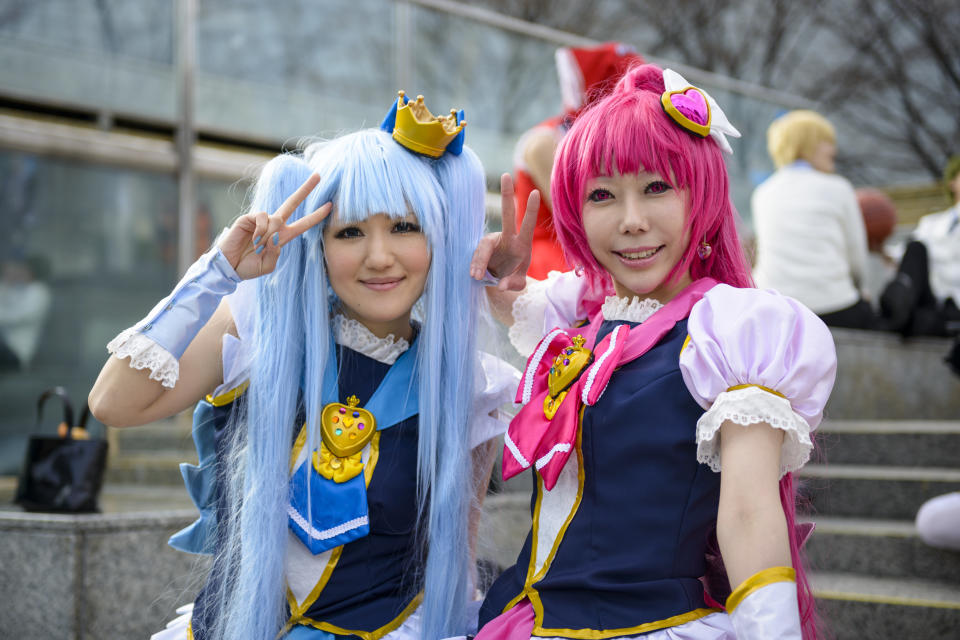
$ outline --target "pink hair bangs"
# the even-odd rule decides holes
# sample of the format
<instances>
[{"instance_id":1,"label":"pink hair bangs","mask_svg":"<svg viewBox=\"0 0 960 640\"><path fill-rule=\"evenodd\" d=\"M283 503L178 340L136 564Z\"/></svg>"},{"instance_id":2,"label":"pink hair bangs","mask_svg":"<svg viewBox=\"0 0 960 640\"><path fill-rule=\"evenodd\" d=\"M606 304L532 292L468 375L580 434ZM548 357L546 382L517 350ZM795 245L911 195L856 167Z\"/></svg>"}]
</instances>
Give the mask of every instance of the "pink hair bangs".
<instances>
[{"instance_id":1,"label":"pink hair bangs","mask_svg":"<svg viewBox=\"0 0 960 640\"><path fill-rule=\"evenodd\" d=\"M582 223L585 183L594 176L637 173L643 171L657 173L673 187L687 193L688 212L686 224L691 241L682 259L667 276L673 279L688 271L694 279L708 276L737 287L753 286L736 230L736 212L729 198L729 180L721 151L711 139L699 138L678 126L666 115L660 103L660 95L663 91L662 71L654 65L642 65L629 70L610 95L599 101L579 116L559 146L551 178L554 226L569 264L581 265L594 290L609 290L612 285L609 276L590 252ZM714 248L708 259L700 260L696 248L704 240Z\"/></svg>"}]
</instances>

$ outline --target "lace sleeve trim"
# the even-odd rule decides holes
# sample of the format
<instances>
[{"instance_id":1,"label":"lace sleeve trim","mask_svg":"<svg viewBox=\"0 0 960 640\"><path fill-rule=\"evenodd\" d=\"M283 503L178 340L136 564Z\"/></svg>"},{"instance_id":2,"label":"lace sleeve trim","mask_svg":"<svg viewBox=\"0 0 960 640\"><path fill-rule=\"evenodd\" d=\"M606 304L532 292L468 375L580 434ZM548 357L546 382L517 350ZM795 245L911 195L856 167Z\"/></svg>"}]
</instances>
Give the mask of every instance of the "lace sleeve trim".
<instances>
[{"instance_id":1,"label":"lace sleeve trim","mask_svg":"<svg viewBox=\"0 0 960 640\"><path fill-rule=\"evenodd\" d=\"M520 354L526 358L532 353L544 334L544 319L548 302L546 291L549 280L538 281L534 280L529 280L525 291L513 302L512 309L513 323L508 332L508 337L512 345Z\"/></svg>"},{"instance_id":2,"label":"lace sleeve trim","mask_svg":"<svg viewBox=\"0 0 960 640\"><path fill-rule=\"evenodd\" d=\"M812 448L811 431L809 424L793 410L788 400L756 387L750 387L720 393L711 407L697 422L697 461L706 464L715 472L721 472L719 429L726 420L744 426L763 422L786 432L781 450L780 476L801 469L809 459Z\"/></svg>"},{"instance_id":3,"label":"lace sleeve trim","mask_svg":"<svg viewBox=\"0 0 960 640\"><path fill-rule=\"evenodd\" d=\"M135 327L131 327L122 332L107 344L107 351L120 359L130 358L130 367L137 370L150 369L149 378L160 382L164 387L173 388L179 376L179 362L171 353L151 339L143 334Z\"/></svg>"}]
</instances>

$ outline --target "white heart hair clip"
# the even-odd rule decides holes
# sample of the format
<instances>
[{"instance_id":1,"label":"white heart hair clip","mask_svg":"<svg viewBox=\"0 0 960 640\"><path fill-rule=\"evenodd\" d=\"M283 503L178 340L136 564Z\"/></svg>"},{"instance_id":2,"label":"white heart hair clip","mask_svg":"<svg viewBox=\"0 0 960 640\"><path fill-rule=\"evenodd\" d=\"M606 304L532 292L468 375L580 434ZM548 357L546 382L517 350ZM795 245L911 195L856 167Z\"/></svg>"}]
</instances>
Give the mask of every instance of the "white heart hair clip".
<instances>
[{"instance_id":1,"label":"white heart hair clip","mask_svg":"<svg viewBox=\"0 0 960 640\"><path fill-rule=\"evenodd\" d=\"M738 138L742 135L728 120L716 101L705 91L693 86L678 73L670 69L664 69L663 74L665 90L661 97L661 103L665 111L678 125L700 137L712 137L720 148L731 155L733 151L726 139L726 135Z\"/></svg>"}]
</instances>

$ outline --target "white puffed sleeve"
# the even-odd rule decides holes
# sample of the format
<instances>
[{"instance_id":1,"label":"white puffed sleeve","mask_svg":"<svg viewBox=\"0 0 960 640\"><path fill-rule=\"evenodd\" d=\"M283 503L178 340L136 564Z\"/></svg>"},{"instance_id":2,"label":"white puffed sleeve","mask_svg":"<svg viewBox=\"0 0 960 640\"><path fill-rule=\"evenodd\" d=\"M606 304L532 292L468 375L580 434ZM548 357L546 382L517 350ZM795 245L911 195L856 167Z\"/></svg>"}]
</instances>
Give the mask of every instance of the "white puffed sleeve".
<instances>
[{"instance_id":1,"label":"white puffed sleeve","mask_svg":"<svg viewBox=\"0 0 960 640\"><path fill-rule=\"evenodd\" d=\"M475 375L475 390L472 417L469 427L469 445L471 449L505 432L509 421L508 417L500 415L499 407L513 401L520 378L520 372L508 363L485 352L478 352L478 366Z\"/></svg>"},{"instance_id":2,"label":"white puffed sleeve","mask_svg":"<svg viewBox=\"0 0 960 640\"><path fill-rule=\"evenodd\" d=\"M525 290L514 302L512 309L513 322L508 333L509 339L514 348L525 358L531 354L547 331L555 327L568 327L585 318L586 313L583 307L587 285L586 279L572 271L566 272L551 271L545 280L529 279Z\"/></svg>"},{"instance_id":3,"label":"white puffed sleeve","mask_svg":"<svg viewBox=\"0 0 960 640\"><path fill-rule=\"evenodd\" d=\"M697 402L707 410L697 423L698 459L716 471L721 470L719 430L725 420L742 425L764 422L785 432L780 468L781 475L799 469L809 458L812 445L810 434L819 424L836 377L836 355L832 334L819 318L796 300L771 291L735 288L728 285L717 285L692 308L688 322L689 341L681 352L680 367L686 385Z\"/></svg>"}]
</instances>

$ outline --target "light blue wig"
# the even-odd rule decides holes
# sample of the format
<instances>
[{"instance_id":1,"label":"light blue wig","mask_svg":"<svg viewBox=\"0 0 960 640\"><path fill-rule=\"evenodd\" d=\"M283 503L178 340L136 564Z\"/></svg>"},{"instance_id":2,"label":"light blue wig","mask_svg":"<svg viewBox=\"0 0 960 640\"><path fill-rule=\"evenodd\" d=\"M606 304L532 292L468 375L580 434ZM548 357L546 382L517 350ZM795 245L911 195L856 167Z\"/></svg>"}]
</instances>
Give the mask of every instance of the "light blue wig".
<instances>
[{"instance_id":1,"label":"light blue wig","mask_svg":"<svg viewBox=\"0 0 960 640\"><path fill-rule=\"evenodd\" d=\"M418 343L419 397L418 491L419 521L426 553L421 637L431 640L464 633L469 570L467 522L474 491L468 447L476 361L475 339L483 291L469 277L469 262L484 225L484 173L479 161L470 149L434 160L409 152L381 130L366 130L308 146L302 154L277 156L263 170L254 191L251 210L273 212L313 171L321 175L321 183L290 218L297 219L331 200L341 221L359 221L379 212L398 218L413 211L427 237L432 262L422 298L423 318ZM332 300L323 259L322 227L318 225L284 247L276 271L257 280L257 316L256 351L244 411L236 416L239 434L229 461L228 491L229 517L221 517L224 550L217 564L230 568L217 596L219 614L213 638L273 640L285 622L284 556L287 543L288 476L293 432L301 389L310 443L318 444L324 370L330 354Z\"/></svg>"}]
</instances>

